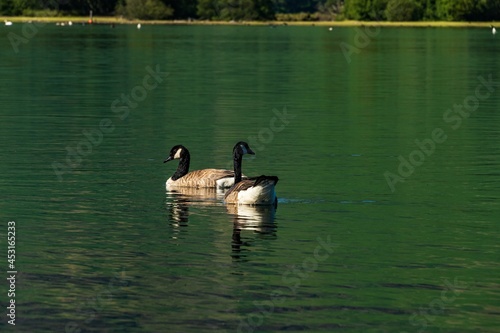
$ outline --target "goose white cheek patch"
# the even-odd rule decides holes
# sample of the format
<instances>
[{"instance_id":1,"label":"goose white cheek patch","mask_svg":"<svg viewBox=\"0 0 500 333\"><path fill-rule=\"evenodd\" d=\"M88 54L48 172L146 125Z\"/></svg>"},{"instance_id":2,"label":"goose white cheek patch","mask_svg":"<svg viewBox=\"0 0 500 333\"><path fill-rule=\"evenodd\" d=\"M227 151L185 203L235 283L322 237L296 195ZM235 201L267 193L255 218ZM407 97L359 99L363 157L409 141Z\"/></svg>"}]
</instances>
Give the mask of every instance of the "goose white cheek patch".
<instances>
[{"instance_id":1,"label":"goose white cheek patch","mask_svg":"<svg viewBox=\"0 0 500 333\"><path fill-rule=\"evenodd\" d=\"M182 148L181 148L179 149L178 149L174 156L174 159L180 159L182 150Z\"/></svg>"}]
</instances>

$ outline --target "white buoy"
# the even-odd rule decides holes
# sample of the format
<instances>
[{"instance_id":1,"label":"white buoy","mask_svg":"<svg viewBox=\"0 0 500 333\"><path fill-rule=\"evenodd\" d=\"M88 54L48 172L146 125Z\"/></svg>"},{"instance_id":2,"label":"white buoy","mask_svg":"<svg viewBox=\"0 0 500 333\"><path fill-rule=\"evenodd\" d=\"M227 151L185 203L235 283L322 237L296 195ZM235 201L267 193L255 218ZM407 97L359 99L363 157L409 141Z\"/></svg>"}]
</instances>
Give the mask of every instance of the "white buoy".
<instances>
[{"instance_id":1,"label":"white buoy","mask_svg":"<svg viewBox=\"0 0 500 333\"><path fill-rule=\"evenodd\" d=\"M141 25L139 22L137 25L137 29L141 29Z\"/></svg>"},{"instance_id":2,"label":"white buoy","mask_svg":"<svg viewBox=\"0 0 500 333\"><path fill-rule=\"evenodd\" d=\"M329 27L329 31L332 31L333 29L333 27Z\"/></svg>"},{"instance_id":3,"label":"white buoy","mask_svg":"<svg viewBox=\"0 0 500 333\"><path fill-rule=\"evenodd\" d=\"M10 21L4 20L5 25L7 26L11 26L14 24Z\"/></svg>"},{"instance_id":4,"label":"white buoy","mask_svg":"<svg viewBox=\"0 0 500 333\"><path fill-rule=\"evenodd\" d=\"M72 24L72 21L69 21L68 24L70 26L72 26L73 22Z\"/></svg>"},{"instance_id":5,"label":"white buoy","mask_svg":"<svg viewBox=\"0 0 500 333\"><path fill-rule=\"evenodd\" d=\"M495 27L491 25L490 27L492 28L492 34L495 35L496 33L496 28Z\"/></svg>"}]
</instances>

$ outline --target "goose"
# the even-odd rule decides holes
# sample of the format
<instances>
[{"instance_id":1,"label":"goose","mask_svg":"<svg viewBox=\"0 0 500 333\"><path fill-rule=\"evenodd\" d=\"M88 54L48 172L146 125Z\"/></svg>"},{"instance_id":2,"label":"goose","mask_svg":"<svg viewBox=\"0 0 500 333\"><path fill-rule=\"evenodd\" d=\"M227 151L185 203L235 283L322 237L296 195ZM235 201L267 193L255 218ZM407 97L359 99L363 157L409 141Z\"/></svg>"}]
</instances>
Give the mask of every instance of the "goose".
<instances>
[{"instance_id":1,"label":"goose","mask_svg":"<svg viewBox=\"0 0 500 333\"><path fill-rule=\"evenodd\" d=\"M206 169L189 172L190 158L190 154L187 148L182 145L177 145L171 148L169 155L164 161L164 163L168 162L172 160L179 159L179 163L176 171L166 182L166 188L171 189L177 187L185 187L206 188L211 187L219 189L228 188L234 184L234 172L229 170L219 169Z\"/></svg>"},{"instance_id":2,"label":"goose","mask_svg":"<svg viewBox=\"0 0 500 333\"><path fill-rule=\"evenodd\" d=\"M225 203L229 204L248 205L272 205L277 206L277 199L275 191L275 187L278 181L278 176L267 176L263 175L242 180L241 168L243 155L248 154L255 155L246 142L240 141L235 145L233 150L234 168L234 184L226 193L224 199Z\"/></svg>"},{"instance_id":3,"label":"goose","mask_svg":"<svg viewBox=\"0 0 500 333\"><path fill-rule=\"evenodd\" d=\"M4 20L4 24L7 26L11 26L14 24L10 21Z\"/></svg>"},{"instance_id":4,"label":"goose","mask_svg":"<svg viewBox=\"0 0 500 333\"><path fill-rule=\"evenodd\" d=\"M495 35L496 33L496 28L492 25L489 26L492 28L492 34Z\"/></svg>"}]
</instances>

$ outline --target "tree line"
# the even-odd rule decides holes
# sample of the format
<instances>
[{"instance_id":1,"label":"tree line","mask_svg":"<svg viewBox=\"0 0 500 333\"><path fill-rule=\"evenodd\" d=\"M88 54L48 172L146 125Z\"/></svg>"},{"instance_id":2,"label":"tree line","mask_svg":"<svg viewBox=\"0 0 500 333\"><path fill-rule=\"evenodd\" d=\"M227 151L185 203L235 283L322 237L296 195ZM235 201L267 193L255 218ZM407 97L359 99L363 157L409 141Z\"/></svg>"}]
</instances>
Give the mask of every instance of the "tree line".
<instances>
[{"instance_id":1,"label":"tree line","mask_svg":"<svg viewBox=\"0 0 500 333\"><path fill-rule=\"evenodd\" d=\"M96 15L105 16L116 15L131 19L192 19L215 20L342 20L347 19L369 21L411 21L432 20L455 21L492 21L500 19L500 0L70 0L0 0L0 15L11 16L45 16L86 15L91 11Z\"/></svg>"},{"instance_id":2,"label":"tree line","mask_svg":"<svg viewBox=\"0 0 500 333\"><path fill-rule=\"evenodd\" d=\"M445 21L492 21L500 19L500 0L349 0L345 0L344 15L348 19L361 20L417 21L425 20L428 21L436 20Z\"/></svg>"}]
</instances>

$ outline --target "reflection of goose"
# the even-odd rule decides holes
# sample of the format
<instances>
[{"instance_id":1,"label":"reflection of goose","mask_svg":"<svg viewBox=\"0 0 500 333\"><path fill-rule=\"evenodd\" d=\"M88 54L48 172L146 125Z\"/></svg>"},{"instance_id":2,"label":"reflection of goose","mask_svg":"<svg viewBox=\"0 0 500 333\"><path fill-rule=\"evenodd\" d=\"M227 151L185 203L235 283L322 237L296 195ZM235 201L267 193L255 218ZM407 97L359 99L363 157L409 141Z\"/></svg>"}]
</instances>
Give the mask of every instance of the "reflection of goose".
<instances>
[{"instance_id":1,"label":"reflection of goose","mask_svg":"<svg viewBox=\"0 0 500 333\"><path fill-rule=\"evenodd\" d=\"M167 198L166 205L168 213L168 220L169 224L172 228L172 238L176 240L184 228L188 226L189 216L189 201L182 196L174 194L168 193Z\"/></svg>"},{"instance_id":2,"label":"reflection of goose","mask_svg":"<svg viewBox=\"0 0 500 333\"><path fill-rule=\"evenodd\" d=\"M189 210L188 206L185 201L179 200L181 201L176 201L168 203L166 204L169 208L169 220L171 224L175 227L184 226L186 226L188 222Z\"/></svg>"},{"instance_id":3,"label":"reflection of goose","mask_svg":"<svg viewBox=\"0 0 500 333\"><path fill-rule=\"evenodd\" d=\"M264 233L269 229L274 229L274 222L276 209L273 205L263 206L237 205L226 205L228 213L234 216L234 223L239 229L246 230L250 230Z\"/></svg>"},{"instance_id":4,"label":"reflection of goose","mask_svg":"<svg viewBox=\"0 0 500 333\"><path fill-rule=\"evenodd\" d=\"M197 206L211 206L219 203L220 198L223 194L217 194L217 190L214 188L202 188L198 189L194 188L185 188L179 187L174 190L167 191L166 196L166 205L168 213L168 221L174 232L173 237L175 240L183 228L188 226L189 218L190 215L189 210L190 206L196 205Z\"/></svg>"},{"instance_id":5,"label":"reflection of goose","mask_svg":"<svg viewBox=\"0 0 500 333\"><path fill-rule=\"evenodd\" d=\"M4 19L4 24L7 26L12 26L13 24L13 22L5 20Z\"/></svg>"},{"instance_id":6,"label":"reflection of goose","mask_svg":"<svg viewBox=\"0 0 500 333\"><path fill-rule=\"evenodd\" d=\"M221 202L220 202L224 194L223 190L219 190L214 188L199 188L177 187L174 189L166 191L166 204L168 215L168 222L174 233L172 238L176 238L183 229L188 226L190 214L190 207L195 207L199 215L201 209L207 211L211 211L213 207L222 208Z\"/></svg>"},{"instance_id":7,"label":"reflection of goose","mask_svg":"<svg viewBox=\"0 0 500 333\"><path fill-rule=\"evenodd\" d=\"M186 187L205 188L209 187L218 188L230 188L234 183L234 172L229 170L217 169L206 169L193 171L188 173L190 162L190 154L186 147L179 145L175 145L171 150L169 155L164 163L175 159L179 159L179 164L175 173L167 180L166 185L167 189L178 187Z\"/></svg>"},{"instance_id":8,"label":"reflection of goose","mask_svg":"<svg viewBox=\"0 0 500 333\"><path fill-rule=\"evenodd\" d=\"M275 192L275 186L278 181L278 177L274 176L267 176L263 175L243 180L241 171L242 159L243 155L248 154L255 154L250 148L246 142L239 141L235 146L233 150L234 168L234 185L226 193L224 199L226 203L231 204L260 205L277 205L277 198Z\"/></svg>"}]
</instances>

